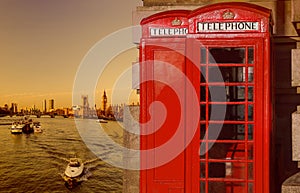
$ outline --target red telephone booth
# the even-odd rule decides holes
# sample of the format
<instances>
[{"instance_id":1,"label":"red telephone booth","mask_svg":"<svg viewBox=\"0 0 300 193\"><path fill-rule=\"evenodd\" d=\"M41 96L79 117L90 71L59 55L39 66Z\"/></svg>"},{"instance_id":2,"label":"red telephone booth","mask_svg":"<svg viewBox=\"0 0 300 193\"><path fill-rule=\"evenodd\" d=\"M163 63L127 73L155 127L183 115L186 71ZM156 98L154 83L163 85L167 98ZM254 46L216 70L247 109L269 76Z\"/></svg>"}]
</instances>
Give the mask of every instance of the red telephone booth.
<instances>
[{"instance_id":1,"label":"red telephone booth","mask_svg":"<svg viewBox=\"0 0 300 193\"><path fill-rule=\"evenodd\" d=\"M270 45L272 24L271 11L267 9L252 4L242 3L219 3L200 8L193 11L176 10L159 13L144 19L141 23L143 34L140 47L141 107L141 168L140 193L269 193L270 139L272 124L271 54Z\"/></svg>"}]
</instances>

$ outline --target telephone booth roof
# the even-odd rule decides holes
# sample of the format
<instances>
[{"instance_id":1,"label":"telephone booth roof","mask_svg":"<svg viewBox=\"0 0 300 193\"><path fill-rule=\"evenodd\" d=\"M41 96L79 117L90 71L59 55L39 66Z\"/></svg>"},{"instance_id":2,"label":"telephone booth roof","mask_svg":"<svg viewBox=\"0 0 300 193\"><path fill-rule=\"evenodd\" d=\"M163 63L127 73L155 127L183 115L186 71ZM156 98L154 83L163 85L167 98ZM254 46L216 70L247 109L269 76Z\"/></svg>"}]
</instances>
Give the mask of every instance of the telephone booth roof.
<instances>
[{"instance_id":1,"label":"telephone booth roof","mask_svg":"<svg viewBox=\"0 0 300 193\"><path fill-rule=\"evenodd\" d=\"M188 34L213 33L235 32L273 32L270 28L273 24L272 15L271 10L260 6L248 3L236 2L228 2L224 3L218 3L205 6L191 11L189 10L173 10L157 13L148 17L143 19L140 24L143 26L143 37L152 37L148 29L155 27L166 27L170 29L180 29L184 28L189 29L185 32ZM230 25L231 22L236 26L240 27L240 29L236 29L225 26ZM250 25L249 29L241 28ZM207 24L211 22L213 24Z\"/></svg>"},{"instance_id":2,"label":"telephone booth roof","mask_svg":"<svg viewBox=\"0 0 300 193\"><path fill-rule=\"evenodd\" d=\"M152 23L152 24L157 23L158 25L159 21L160 21L166 18L173 17L180 17L187 18L189 14L192 11L186 10L168 10L170 11L165 11L157 13L143 19L142 18L141 25Z\"/></svg>"},{"instance_id":3,"label":"telephone booth roof","mask_svg":"<svg viewBox=\"0 0 300 193\"><path fill-rule=\"evenodd\" d=\"M255 14L255 17L270 17L271 13L271 10L264 7L253 4L241 2L228 2L224 3L219 3L213 4L198 8L198 9L191 11L190 15L189 13L189 19L198 15L202 15L208 13L208 14L211 13L211 16L214 17L213 15L215 12L213 11L220 10L229 9L229 8L233 10L243 10L241 11L245 13L240 13L241 15L239 16L247 17L247 16L245 16L246 11ZM249 18L250 17L254 15L252 15L248 15Z\"/></svg>"}]
</instances>

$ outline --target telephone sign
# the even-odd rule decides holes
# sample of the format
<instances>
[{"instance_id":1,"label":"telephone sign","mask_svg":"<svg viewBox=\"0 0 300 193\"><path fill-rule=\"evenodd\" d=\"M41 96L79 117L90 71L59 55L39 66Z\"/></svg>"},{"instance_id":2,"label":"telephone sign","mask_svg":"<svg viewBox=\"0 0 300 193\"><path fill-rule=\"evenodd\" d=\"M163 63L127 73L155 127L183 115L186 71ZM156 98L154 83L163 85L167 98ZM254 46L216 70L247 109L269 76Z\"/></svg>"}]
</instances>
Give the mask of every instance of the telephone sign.
<instances>
[{"instance_id":1,"label":"telephone sign","mask_svg":"<svg viewBox=\"0 0 300 193\"><path fill-rule=\"evenodd\" d=\"M186 36L188 31L188 29L186 28L150 28L150 36L152 37L159 36L163 37L161 36Z\"/></svg>"},{"instance_id":2,"label":"telephone sign","mask_svg":"<svg viewBox=\"0 0 300 193\"><path fill-rule=\"evenodd\" d=\"M242 22L242 21L240 22L198 22L197 25L197 32L216 31L253 31L258 31L259 29L259 23L257 22L246 22L248 21Z\"/></svg>"}]
</instances>

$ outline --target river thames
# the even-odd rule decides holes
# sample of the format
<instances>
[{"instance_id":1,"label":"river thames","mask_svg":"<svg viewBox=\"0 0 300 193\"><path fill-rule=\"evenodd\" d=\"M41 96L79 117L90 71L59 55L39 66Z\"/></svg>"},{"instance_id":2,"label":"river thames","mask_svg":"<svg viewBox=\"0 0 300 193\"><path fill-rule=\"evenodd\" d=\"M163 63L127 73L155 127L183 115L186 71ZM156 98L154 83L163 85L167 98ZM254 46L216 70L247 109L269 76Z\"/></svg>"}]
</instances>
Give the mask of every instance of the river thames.
<instances>
[{"instance_id":1,"label":"river thames","mask_svg":"<svg viewBox=\"0 0 300 193\"><path fill-rule=\"evenodd\" d=\"M9 192L13 193L26 192L48 193L57 192L82 192L87 193L91 192L100 193L122 193L123 170L106 163L94 155L87 147L79 134L73 118L64 118L60 117L52 118L45 117L37 118L33 117L34 121L39 121L43 129L42 133L23 134L15 135L10 133L10 125L0 125L0 144L1 148L0 153L0 192ZM85 180L78 186L70 190L65 187L64 182L61 176L65 169L67 164L67 160L75 154L83 160L87 169L85 176ZM104 129L113 140L122 144L122 129L121 125L114 121L102 124ZM17 118L1 117L0 123L11 122ZM81 120L82 123L97 124L96 120Z\"/></svg>"}]
</instances>

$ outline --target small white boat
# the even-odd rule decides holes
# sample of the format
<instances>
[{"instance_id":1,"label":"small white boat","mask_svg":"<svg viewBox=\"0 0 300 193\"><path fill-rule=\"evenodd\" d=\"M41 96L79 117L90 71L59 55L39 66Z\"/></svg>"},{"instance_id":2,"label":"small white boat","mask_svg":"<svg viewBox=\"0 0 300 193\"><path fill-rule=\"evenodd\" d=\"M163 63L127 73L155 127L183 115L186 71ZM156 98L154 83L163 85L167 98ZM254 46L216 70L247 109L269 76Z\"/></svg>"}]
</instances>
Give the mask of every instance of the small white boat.
<instances>
[{"instance_id":1,"label":"small white boat","mask_svg":"<svg viewBox=\"0 0 300 193\"><path fill-rule=\"evenodd\" d=\"M12 123L11 129L11 133L14 134L22 134L23 130L23 129L25 126L25 124L20 121L16 121Z\"/></svg>"},{"instance_id":2,"label":"small white boat","mask_svg":"<svg viewBox=\"0 0 300 193\"><path fill-rule=\"evenodd\" d=\"M33 128L35 133L39 133L43 132L40 122L33 122Z\"/></svg>"},{"instance_id":3,"label":"small white boat","mask_svg":"<svg viewBox=\"0 0 300 193\"><path fill-rule=\"evenodd\" d=\"M98 122L101 123L108 123L108 121L104 119L99 119Z\"/></svg>"},{"instance_id":4,"label":"small white boat","mask_svg":"<svg viewBox=\"0 0 300 193\"><path fill-rule=\"evenodd\" d=\"M66 168L64 173L63 178L66 184L69 188L72 188L77 185L80 181L80 179L84 172L84 164L80 158L71 158Z\"/></svg>"}]
</instances>

